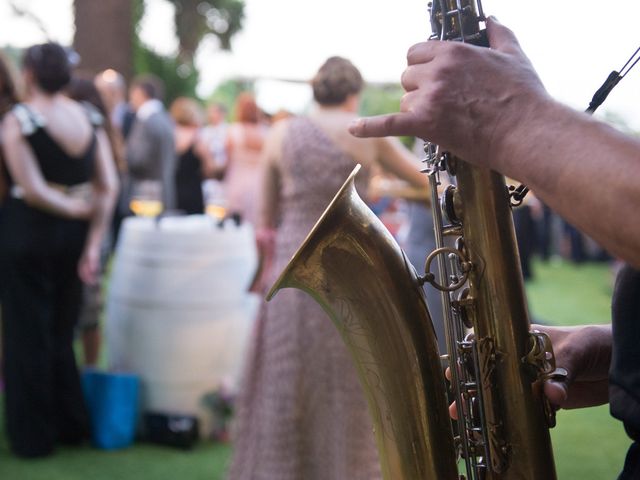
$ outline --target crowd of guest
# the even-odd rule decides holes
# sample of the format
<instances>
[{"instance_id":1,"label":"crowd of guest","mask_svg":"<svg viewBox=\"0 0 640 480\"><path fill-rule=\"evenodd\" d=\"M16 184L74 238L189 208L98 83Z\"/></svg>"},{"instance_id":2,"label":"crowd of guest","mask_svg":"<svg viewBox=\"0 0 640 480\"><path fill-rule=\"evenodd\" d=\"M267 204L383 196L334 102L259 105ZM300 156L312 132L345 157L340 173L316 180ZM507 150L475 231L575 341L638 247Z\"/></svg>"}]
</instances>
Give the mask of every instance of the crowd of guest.
<instances>
[{"instance_id":1,"label":"crowd of guest","mask_svg":"<svg viewBox=\"0 0 640 480\"><path fill-rule=\"evenodd\" d=\"M85 366L96 365L100 356L100 318L103 310L102 279L110 255L114 252L123 219L136 213L203 214L207 208L202 183L215 180L227 193L226 211L242 221L255 222L259 190L259 159L268 124L250 92L240 95L234 114L235 121L228 124L227 106L216 103L204 107L198 99L182 97L173 100L166 110L163 81L151 74L138 76L127 85L122 75L110 68L93 76L75 69L68 50L53 42L26 48L19 69L8 58L0 57L0 108L1 122L0 193L0 298L2 309L2 383L5 399L5 417L10 447L17 456L34 457L51 454L57 445L80 443L87 438L89 427L73 345L78 335L82 339ZM136 199L148 209L136 212Z\"/></svg>"}]
</instances>

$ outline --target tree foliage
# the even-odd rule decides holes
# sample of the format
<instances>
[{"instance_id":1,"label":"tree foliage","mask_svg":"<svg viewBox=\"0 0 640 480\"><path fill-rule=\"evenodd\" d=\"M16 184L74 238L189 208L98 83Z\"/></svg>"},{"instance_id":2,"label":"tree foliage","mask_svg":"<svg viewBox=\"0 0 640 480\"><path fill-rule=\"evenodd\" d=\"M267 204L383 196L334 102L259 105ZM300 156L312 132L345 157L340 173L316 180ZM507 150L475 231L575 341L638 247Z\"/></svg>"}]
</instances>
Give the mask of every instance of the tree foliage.
<instances>
[{"instance_id":1,"label":"tree foliage","mask_svg":"<svg viewBox=\"0 0 640 480\"><path fill-rule=\"evenodd\" d=\"M404 92L399 84L385 84L381 85L371 84L366 86L361 96L360 110L360 114L364 116L370 116L390 113L399 111L400 101Z\"/></svg>"},{"instance_id":2,"label":"tree foliage","mask_svg":"<svg viewBox=\"0 0 640 480\"><path fill-rule=\"evenodd\" d=\"M237 78L231 78L233 79L228 79L219 84L211 95L207 100L207 103L219 103L225 105L227 109L229 118L233 118L235 102L239 94L246 91L250 92L254 91L254 83L249 80Z\"/></svg>"},{"instance_id":3,"label":"tree foliage","mask_svg":"<svg viewBox=\"0 0 640 480\"><path fill-rule=\"evenodd\" d=\"M166 0L175 7L174 20L178 46L177 56L172 55L166 56L160 54L141 42L137 31L145 12L145 0L134 0L133 5L133 14L136 31L134 43L134 68L136 73L152 73L162 78L165 84L165 98L168 103L179 96L196 97L196 89L199 79L199 73L194 64L194 57L200 43L206 35L213 35L219 40L220 48L227 50L231 49L231 38L240 31L244 17L244 0Z\"/></svg>"},{"instance_id":4,"label":"tree foliage","mask_svg":"<svg viewBox=\"0 0 640 480\"><path fill-rule=\"evenodd\" d=\"M400 84L384 84L380 85L372 84L366 86L362 94L359 114L363 116L372 116L398 112L400 107L400 103L404 92ZM413 147L414 137L401 137L400 140L409 148Z\"/></svg>"},{"instance_id":5,"label":"tree foliage","mask_svg":"<svg viewBox=\"0 0 640 480\"><path fill-rule=\"evenodd\" d=\"M244 18L244 2L240 0L168 0L175 8L174 22L179 43L178 57L185 63L192 63L199 44L206 35L213 34L219 41L220 47L224 50L231 50L231 38L241 30Z\"/></svg>"},{"instance_id":6,"label":"tree foliage","mask_svg":"<svg viewBox=\"0 0 640 480\"><path fill-rule=\"evenodd\" d=\"M165 56L158 53L138 42L134 49L134 64L136 74L147 73L151 73L159 77L163 81L165 88L165 101L168 105L176 98L180 96L184 96L196 98L196 89L199 79L199 74L197 70L191 66L180 62L179 59L173 56Z\"/></svg>"}]
</instances>

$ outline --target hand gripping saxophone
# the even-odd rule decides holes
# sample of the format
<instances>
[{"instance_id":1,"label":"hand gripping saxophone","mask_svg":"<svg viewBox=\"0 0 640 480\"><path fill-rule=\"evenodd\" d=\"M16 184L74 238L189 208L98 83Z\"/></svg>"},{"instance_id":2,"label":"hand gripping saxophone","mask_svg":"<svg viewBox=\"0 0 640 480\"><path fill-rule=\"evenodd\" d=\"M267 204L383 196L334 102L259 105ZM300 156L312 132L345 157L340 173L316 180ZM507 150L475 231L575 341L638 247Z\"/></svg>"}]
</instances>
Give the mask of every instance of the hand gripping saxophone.
<instances>
[{"instance_id":1,"label":"hand gripping saxophone","mask_svg":"<svg viewBox=\"0 0 640 480\"><path fill-rule=\"evenodd\" d=\"M437 248L426 257L424 274L418 275L390 233L357 194L353 182L359 166L350 175L269 292L268 300L281 288L292 287L306 291L324 308L340 333L355 362L374 423L383 474L386 480L420 480L497 479L554 480L556 476L548 428L554 425L554 411L542 396L542 381L564 374L556 367L549 338L538 332L531 332L511 212L512 197L501 174L471 165L427 143L426 172L430 178ZM431 6L431 24L436 39L486 44L481 3L467 0L440 0ZM445 315L447 354L440 355L422 287L425 282L441 291ZM452 423L448 413L449 396L457 402L458 420ZM438 198L439 178L448 173L451 183ZM449 391L441 362L449 365L452 379Z\"/></svg>"}]
</instances>

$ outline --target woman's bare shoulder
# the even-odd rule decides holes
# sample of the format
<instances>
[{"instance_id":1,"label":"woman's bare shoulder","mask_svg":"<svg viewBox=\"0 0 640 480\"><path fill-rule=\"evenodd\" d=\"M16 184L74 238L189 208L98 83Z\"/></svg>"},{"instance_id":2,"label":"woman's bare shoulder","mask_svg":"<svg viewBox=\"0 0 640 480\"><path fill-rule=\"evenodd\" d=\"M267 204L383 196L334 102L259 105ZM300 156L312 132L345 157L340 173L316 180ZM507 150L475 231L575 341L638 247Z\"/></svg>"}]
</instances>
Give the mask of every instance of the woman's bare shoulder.
<instances>
[{"instance_id":1,"label":"woman's bare shoulder","mask_svg":"<svg viewBox=\"0 0 640 480\"><path fill-rule=\"evenodd\" d=\"M1 143L6 143L14 141L22 137L22 131L20 122L17 116L15 111L11 111L6 113L0 122L0 133Z\"/></svg>"}]
</instances>

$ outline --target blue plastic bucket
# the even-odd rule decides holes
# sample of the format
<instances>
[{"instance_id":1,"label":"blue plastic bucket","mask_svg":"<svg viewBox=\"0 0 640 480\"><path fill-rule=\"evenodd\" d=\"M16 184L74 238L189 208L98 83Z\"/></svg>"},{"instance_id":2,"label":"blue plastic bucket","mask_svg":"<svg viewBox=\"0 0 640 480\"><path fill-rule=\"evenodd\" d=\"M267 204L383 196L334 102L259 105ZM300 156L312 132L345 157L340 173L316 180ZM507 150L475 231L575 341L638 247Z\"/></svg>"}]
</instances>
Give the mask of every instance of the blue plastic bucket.
<instances>
[{"instance_id":1,"label":"blue plastic bucket","mask_svg":"<svg viewBox=\"0 0 640 480\"><path fill-rule=\"evenodd\" d=\"M139 381L137 375L127 374L102 372L94 370L87 370L82 373L82 381L85 398L91 421L92 442L95 447L103 449L113 449L124 448L132 444L135 436L138 417L138 403Z\"/></svg>"}]
</instances>

